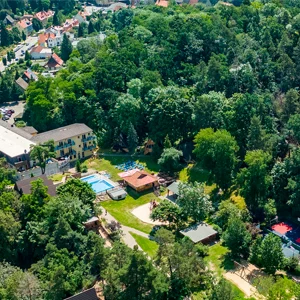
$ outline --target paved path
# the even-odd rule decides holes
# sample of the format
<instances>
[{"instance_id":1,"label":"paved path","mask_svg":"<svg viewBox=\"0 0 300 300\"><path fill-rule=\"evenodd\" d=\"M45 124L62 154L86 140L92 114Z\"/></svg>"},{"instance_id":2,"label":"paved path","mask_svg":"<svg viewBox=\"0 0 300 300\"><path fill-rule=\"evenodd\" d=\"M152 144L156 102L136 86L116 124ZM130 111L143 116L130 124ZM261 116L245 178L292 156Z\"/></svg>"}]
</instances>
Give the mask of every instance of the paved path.
<instances>
[{"instance_id":1,"label":"paved path","mask_svg":"<svg viewBox=\"0 0 300 300\"><path fill-rule=\"evenodd\" d=\"M149 235L145 233L140 231L133 228L122 225L121 224L121 229L123 233L122 238L122 239L126 245L133 249L136 244L140 250L142 250L137 243L130 233L131 232L135 233L146 238L149 238ZM105 215L105 210L103 210L101 217L106 219L108 223L109 222L114 221L118 222L112 215L107 212Z\"/></svg>"}]
</instances>

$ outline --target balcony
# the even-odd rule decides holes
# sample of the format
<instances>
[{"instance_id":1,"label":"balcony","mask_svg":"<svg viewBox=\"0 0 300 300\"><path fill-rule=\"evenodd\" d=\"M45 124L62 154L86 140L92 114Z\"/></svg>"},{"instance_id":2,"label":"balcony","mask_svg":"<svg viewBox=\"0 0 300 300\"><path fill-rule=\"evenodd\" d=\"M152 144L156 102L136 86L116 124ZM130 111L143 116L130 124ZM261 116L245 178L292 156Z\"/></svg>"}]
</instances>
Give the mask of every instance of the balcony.
<instances>
[{"instance_id":1,"label":"balcony","mask_svg":"<svg viewBox=\"0 0 300 300\"><path fill-rule=\"evenodd\" d=\"M89 145L91 146L87 146L83 147L83 151L85 151L92 150L96 148L96 145Z\"/></svg>"},{"instance_id":2,"label":"balcony","mask_svg":"<svg viewBox=\"0 0 300 300\"><path fill-rule=\"evenodd\" d=\"M95 140L95 136L87 136L86 138L82 138L81 141L83 142L87 142L93 140Z\"/></svg>"},{"instance_id":3,"label":"balcony","mask_svg":"<svg viewBox=\"0 0 300 300\"><path fill-rule=\"evenodd\" d=\"M75 143L72 139L70 143L69 144L68 142L55 146L54 150L56 151L61 150L65 148L68 148L75 145Z\"/></svg>"}]
</instances>

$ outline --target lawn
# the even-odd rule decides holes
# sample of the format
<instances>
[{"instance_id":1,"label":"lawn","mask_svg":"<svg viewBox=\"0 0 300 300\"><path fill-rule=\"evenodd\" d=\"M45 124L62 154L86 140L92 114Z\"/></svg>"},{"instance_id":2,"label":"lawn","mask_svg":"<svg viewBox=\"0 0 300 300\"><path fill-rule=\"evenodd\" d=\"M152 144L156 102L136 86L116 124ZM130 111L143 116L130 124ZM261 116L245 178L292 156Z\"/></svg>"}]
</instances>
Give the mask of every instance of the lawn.
<instances>
[{"instance_id":1,"label":"lawn","mask_svg":"<svg viewBox=\"0 0 300 300\"><path fill-rule=\"evenodd\" d=\"M159 167L156 161L150 156L134 158L136 157L132 156L128 156L106 156L102 158L93 160L88 160L83 163L83 164L88 166L90 168L97 169L95 170L102 171L106 171L112 175L111 179L116 181L121 179L120 178L117 173L123 172L115 167L115 166L119 164L121 164L130 160L133 160L144 165L146 171L151 173L153 172L157 172L159 171Z\"/></svg>"},{"instance_id":2,"label":"lawn","mask_svg":"<svg viewBox=\"0 0 300 300\"><path fill-rule=\"evenodd\" d=\"M151 258L155 257L156 254L159 246L158 245L155 241L149 240L149 239L139 235L132 232L130 232L130 233L136 241L139 246L141 247L144 252L148 254Z\"/></svg>"},{"instance_id":3,"label":"lawn","mask_svg":"<svg viewBox=\"0 0 300 300\"><path fill-rule=\"evenodd\" d=\"M47 178L51 179L53 181L60 182L65 175L64 175L61 173L56 173L58 174L51 175Z\"/></svg>"},{"instance_id":4,"label":"lawn","mask_svg":"<svg viewBox=\"0 0 300 300\"><path fill-rule=\"evenodd\" d=\"M159 200L154 194L149 192L141 193L139 194L129 188L127 189L128 193L127 197L123 200L118 201L110 200L101 203L102 207L104 208L115 218L123 225L137 229L148 234L151 232L153 226L149 224L144 223L141 221L130 212L137 207L144 204L149 203L151 199Z\"/></svg>"},{"instance_id":5,"label":"lawn","mask_svg":"<svg viewBox=\"0 0 300 300\"><path fill-rule=\"evenodd\" d=\"M230 251L225 247L218 243L210 247L209 247L209 255L204 259L209 263L210 263L218 275L222 275L223 272L233 268L233 264L228 258L226 254Z\"/></svg>"}]
</instances>

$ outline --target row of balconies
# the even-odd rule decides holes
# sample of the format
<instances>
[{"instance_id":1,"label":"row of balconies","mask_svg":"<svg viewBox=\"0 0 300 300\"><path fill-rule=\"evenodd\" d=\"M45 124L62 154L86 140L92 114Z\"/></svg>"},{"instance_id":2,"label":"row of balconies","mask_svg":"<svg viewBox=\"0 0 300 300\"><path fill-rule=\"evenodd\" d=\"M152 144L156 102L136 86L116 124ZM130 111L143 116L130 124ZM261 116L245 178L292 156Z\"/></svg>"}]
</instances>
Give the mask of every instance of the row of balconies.
<instances>
[{"instance_id":1,"label":"row of balconies","mask_svg":"<svg viewBox=\"0 0 300 300\"><path fill-rule=\"evenodd\" d=\"M59 145L55 146L55 151L61 150L65 148L68 148L75 145L75 143L72 139L71 142L64 143Z\"/></svg>"},{"instance_id":2,"label":"row of balconies","mask_svg":"<svg viewBox=\"0 0 300 300\"><path fill-rule=\"evenodd\" d=\"M87 142L88 141L95 140L95 136L88 136L86 137L81 139L82 142Z\"/></svg>"}]
</instances>

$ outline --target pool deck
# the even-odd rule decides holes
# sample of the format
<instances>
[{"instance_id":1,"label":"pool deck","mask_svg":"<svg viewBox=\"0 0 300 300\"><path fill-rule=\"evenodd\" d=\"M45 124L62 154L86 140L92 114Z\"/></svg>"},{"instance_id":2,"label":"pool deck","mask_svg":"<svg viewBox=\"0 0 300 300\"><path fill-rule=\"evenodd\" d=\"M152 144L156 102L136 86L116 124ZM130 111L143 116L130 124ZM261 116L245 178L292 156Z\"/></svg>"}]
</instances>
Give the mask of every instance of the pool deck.
<instances>
[{"instance_id":1,"label":"pool deck","mask_svg":"<svg viewBox=\"0 0 300 300\"><path fill-rule=\"evenodd\" d=\"M104 190L100 192L96 192L98 196L99 195L103 193L106 193L106 191L114 188L118 186L119 186L119 184L115 182L114 182L107 177L103 175L97 174L98 173L90 175L81 178L82 181L91 184L91 181L93 180L88 180L86 179L90 178L95 180L104 181L108 184L112 186L112 187L106 190Z\"/></svg>"}]
</instances>

